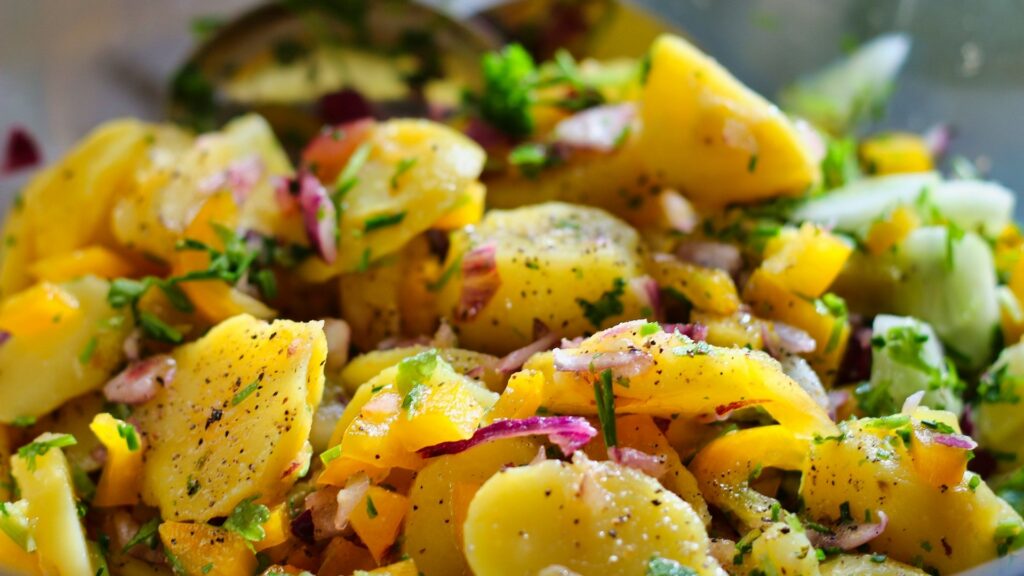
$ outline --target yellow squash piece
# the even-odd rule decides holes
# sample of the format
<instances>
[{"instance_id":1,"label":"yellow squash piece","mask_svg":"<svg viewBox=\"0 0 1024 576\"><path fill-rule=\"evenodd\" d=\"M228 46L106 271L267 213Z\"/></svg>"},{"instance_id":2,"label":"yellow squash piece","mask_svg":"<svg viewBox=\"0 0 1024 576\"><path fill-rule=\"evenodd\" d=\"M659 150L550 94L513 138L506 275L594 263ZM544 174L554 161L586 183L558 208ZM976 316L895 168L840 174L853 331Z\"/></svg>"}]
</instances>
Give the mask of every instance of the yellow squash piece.
<instances>
[{"instance_id":1,"label":"yellow squash piece","mask_svg":"<svg viewBox=\"0 0 1024 576\"><path fill-rule=\"evenodd\" d=\"M114 120L98 127L60 161L40 172L28 185L11 211L4 226L5 245L0 263L0 294L6 297L28 285L30 278L29 267L41 260L63 255L93 244L113 244L108 224L112 207L129 182L134 169L142 161L146 147L146 138L153 128L134 120Z\"/></svg>"},{"instance_id":2,"label":"yellow squash piece","mask_svg":"<svg viewBox=\"0 0 1024 576\"><path fill-rule=\"evenodd\" d=\"M205 524L197 524L174 522L164 522L159 527L158 532L172 566L177 574L179 570L188 575L227 576L252 576L257 566L257 560L245 541L239 536L225 529Z\"/></svg>"},{"instance_id":3,"label":"yellow squash piece","mask_svg":"<svg viewBox=\"0 0 1024 576\"><path fill-rule=\"evenodd\" d=\"M537 574L549 566L558 565L579 574L636 575L650 574L648 563L655 557L673 561L701 575L722 574L721 568L708 553L709 541L699 517L688 504L643 473L608 462L593 462L580 455L572 462L548 461L524 467L506 469L485 482L471 502L464 527L465 555L475 575L480 576L511 574Z\"/></svg>"},{"instance_id":4,"label":"yellow squash piece","mask_svg":"<svg viewBox=\"0 0 1024 576\"><path fill-rule=\"evenodd\" d=\"M94 277L85 277L59 286L45 283L9 298L0 308L0 329L11 331L12 335L0 348L0 422L10 422L19 417L44 415L69 400L99 387L108 380L123 359L122 343L131 326L106 301L108 283Z\"/></svg>"},{"instance_id":5,"label":"yellow squash piece","mask_svg":"<svg viewBox=\"0 0 1024 576\"><path fill-rule=\"evenodd\" d=\"M580 370L556 370L553 352L535 355L524 367L543 371L547 380L545 406L556 412L591 414L596 412L593 384L601 376L599 368L591 372L587 366L609 355L626 355L630 362L620 370L628 371L626 385L619 383L614 386L616 413L639 413L695 419L708 422L726 418L732 411L758 405L779 422L797 434L806 437L816 434L829 435L836 429L825 411L797 384L782 372L780 365L764 353L745 349L723 348L695 342L684 336L657 331L643 336L644 322L631 322L599 333L583 341L578 347L557 352L569 362L580 365ZM618 381L617 372L612 370L613 379Z\"/></svg>"},{"instance_id":6,"label":"yellow squash piece","mask_svg":"<svg viewBox=\"0 0 1024 576\"><path fill-rule=\"evenodd\" d=\"M97 567L91 560L86 540L85 530L78 515L71 473L67 460L60 448L51 447L43 453L30 457L15 455L11 460L13 476L21 490L22 498L28 502L27 514L30 520L31 534L36 544L38 557L43 573L65 576L95 574ZM36 438L35 442L44 444L55 439L54 435L44 434Z\"/></svg>"},{"instance_id":7,"label":"yellow squash piece","mask_svg":"<svg viewBox=\"0 0 1024 576\"><path fill-rule=\"evenodd\" d=\"M642 125L639 147L647 165L664 179L663 183L677 188L690 199L700 204L721 205L733 202L752 201L802 192L817 179L817 161L795 125L773 105L741 83L715 61L681 38L663 35L655 41L650 51L650 65L641 100Z\"/></svg>"},{"instance_id":8,"label":"yellow squash piece","mask_svg":"<svg viewBox=\"0 0 1024 576\"><path fill-rule=\"evenodd\" d=\"M129 276L133 270L133 266L126 259L109 249L101 246L91 246L38 261L31 266L30 272L36 280L51 282L64 282L88 275L96 276L107 279Z\"/></svg>"},{"instance_id":9,"label":"yellow squash piece","mask_svg":"<svg viewBox=\"0 0 1024 576\"><path fill-rule=\"evenodd\" d=\"M860 143L859 154L862 167L867 174L874 175L885 175L901 173L930 172L935 167L927 144L921 136L910 133L897 132L876 135L866 139Z\"/></svg>"},{"instance_id":10,"label":"yellow squash piece","mask_svg":"<svg viewBox=\"0 0 1024 576\"><path fill-rule=\"evenodd\" d=\"M463 552L463 523L466 517L466 511L477 489L489 478L507 465L524 465L537 456L539 444L532 439L516 438L499 440L482 444L458 454L443 456L431 460L417 475L410 493L410 506L405 525L402 551L412 557L425 576L469 576L471 572Z\"/></svg>"},{"instance_id":11,"label":"yellow squash piece","mask_svg":"<svg viewBox=\"0 0 1024 576\"><path fill-rule=\"evenodd\" d=\"M99 438L106 450L107 458L92 504L96 506L104 507L134 505L138 503L142 478L143 458L144 447L140 436L134 426L117 419L107 413L96 414L90 426L93 433Z\"/></svg>"},{"instance_id":12,"label":"yellow squash piece","mask_svg":"<svg viewBox=\"0 0 1024 576\"><path fill-rule=\"evenodd\" d=\"M303 468L310 458L306 442L310 432L313 412L318 405L323 391L326 345L321 322L298 323L282 319L269 324L247 316L237 316L216 326L200 340L177 348L173 354L177 367L172 384L161 388L154 399L136 409L135 415L149 445L144 470L143 497L147 503L160 508L163 519L202 521L229 514L241 500L259 494L261 502L274 503L294 483L294 471Z\"/></svg>"}]
</instances>

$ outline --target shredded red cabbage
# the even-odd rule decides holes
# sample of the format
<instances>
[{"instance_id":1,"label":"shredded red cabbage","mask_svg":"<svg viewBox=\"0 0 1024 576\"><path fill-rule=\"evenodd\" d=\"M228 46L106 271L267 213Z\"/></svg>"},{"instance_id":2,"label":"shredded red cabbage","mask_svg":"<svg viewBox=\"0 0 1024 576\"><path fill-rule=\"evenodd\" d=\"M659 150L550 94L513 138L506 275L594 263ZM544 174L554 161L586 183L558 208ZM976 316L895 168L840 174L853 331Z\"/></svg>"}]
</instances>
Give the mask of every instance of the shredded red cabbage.
<instances>
[{"instance_id":1,"label":"shredded red cabbage","mask_svg":"<svg viewBox=\"0 0 1024 576\"><path fill-rule=\"evenodd\" d=\"M477 430L470 439L442 443L420 449L418 453L426 458L459 453L480 444L497 439L539 435L547 435L550 441L559 447L565 455L570 455L588 442L597 434L597 430L584 418L575 416L535 417L521 419L500 420Z\"/></svg>"}]
</instances>

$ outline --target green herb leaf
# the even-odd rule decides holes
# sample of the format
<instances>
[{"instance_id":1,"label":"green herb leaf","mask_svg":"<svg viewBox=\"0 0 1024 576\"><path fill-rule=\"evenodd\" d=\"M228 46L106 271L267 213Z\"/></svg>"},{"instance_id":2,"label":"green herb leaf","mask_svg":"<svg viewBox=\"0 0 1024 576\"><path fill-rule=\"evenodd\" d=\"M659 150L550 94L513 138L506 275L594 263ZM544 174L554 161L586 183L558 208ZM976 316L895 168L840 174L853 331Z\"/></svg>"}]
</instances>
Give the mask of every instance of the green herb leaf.
<instances>
[{"instance_id":1,"label":"green herb leaf","mask_svg":"<svg viewBox=\"0 0 1024 576\"><path fill-rule=\"evenodd\" d=\"M406 210L401 212L390 214L375 215L367 218L364 223L364 232L367 233L380 229L396 225L402 222L406 215Z\"/></svg>"},{"instance_id":2,"label":"green herb leaf","mask_svg":"<svg viewBox=\"0 0 1024 576\"><path fill-rule=\"evenodd\" d=\"M366 141L359 145L349 158L344 168L335 181L334 190L332 198L339 215L342 213L342 201L345 196L358 182L358 175L363 166L366 162L372 150L372 142Z\"/></svg>"},{"instance_id":3,"label":"green herb leaf","mask_svg":"<svg viewBox=\"0 0 1024 576\"><path fill-rule=\"evenodd\" d=\"M847 324L848 318L848 310L845 300L838 296L832 293L825 293L819 301L821 304L834 319L832 330L827 344L825 350L825 354L833 351L838 345L843 331Z\"/></svg>"},{"instance_id":4,"label":"green herb leaf","mask_svg":"<svg viewBox=\"0 0 1024 576\"><path fill-rule=\"evenodd\" d=\"M117 422L117 431L119 436L124 439L129 450L133 452L136 451L140 448L140 441L136 429L132 424L123 422Z\"/></svg>"},{"instance_id":5,"label":"green herb leaf","mask_svg":"<svg viewBox=\"0 0 1024 576\"><path fill-rule=\"evenodd\" d=\"M399 161L393 174L390 180L390 186L392 190L397 190L401 176L411 169L416 165L418 159L414 157L410 157L408 158L403 158Z\"/></svg>"},{"instance_id":6,"label":"green herb leaf","mask_svg":"<svg viewBox=\"0 0 1024 576\"><path fill-rule=\"evenodd\" d=\"M484 88L478 99L477 104L481 117L490 124L510 136L519 138L528 136L534 132L535 124L531 109L533 101L532 90L536 81L537 71L533 58L520 44L510 44L499 52L492 52L484 55L481 64Z\"/></svg>"},{"instance_id":7,"label":"green herb leaf","mask_svg":"<svg viewBox=\"0 0 1024 576\"><path fill-rule=\"evenodd\" d=\"M321 462L325 465L329 464L332 461L340 457L342 453L341 444L330 448L321 453L320 456Z\"/></svg>"},{"instance_id":8,"label":"green herb leaf","mask_svg":"<svg viewBox=\"0 0 1024 576\"><path fill-rule=\"evenodd\" d=\"M232 397L231 404L232 406L236 406L245 400L249 396L259 388L262 378L260 377L255 380L244 388L240 390Z\"/></svg>"},{"instance_id":9,"label":"green herb leaf","mask_svg":"<svg viewBox=\"0 0 1024 576\"><path fill-rule=\"evenodd\" d=\"M654 556L648 561L644 576L696 576L697 572L690 568L684 566L675 560Z\"/></svg>"},{"instance_id":10,"label":"green herb leaf","mask_svg":"<svg viewBox=\"0 0 1024 576\"><path fill-rule=\"evenodd\" d=\"M584 315L596 329L599 329L606 319L622 314L625 310L620 298L624 295L625 281L621 278L615 278L611 290L604 292L598 300L593 303L577 297L576 302L581 309Z\"/></svg>"},{"instance_id":11,"label":"green herb leaf","mask_svg":"<svg viewBox=\"0 0 1024 576\"><path fill-rule=\"evenodd\" d=\"M553 157L549 153L548 147L543 144L537 143L528 143L517 146L508 155L508 160L509 164L519 169L521 173L529 178L536 178L542 170L550 166L554 163Z\"/></svg>"},{"instance_id":12,"label":"green herb leaf","mask_svg":"<svg viewBox=\"0 0 1024 576\"><path fill-rule=\"evenodd\" d=\"M62 448L78 444L76 438L69 434L60 434L58 435L48 434L44 439L35 441L23 446L18 449L18 456L25 459L29 470L33 472L36 468L36 457L45 455L52 448Z\"/></svg>"},{"instance_id":13,"label":"green herb leaf","mask_svg":"<svg viewBox=\"0 0 1024 576\"><path fill-rule=\"evenodd\" d=\"M614 395L612 373L610 369L606 369L601 374L599 380L594 382L594 389L596 406L605 444L609 448L617 446L617 434L614 403L615 399Z\"/></svg>"},{"instance_id":14,"label":"green herb leaf","mask_svg":"<svg viewBox=\"0 0 1024 576\"><path fill-rule=\"evenodd\" d=\"M156 549L158 530L161 520L159 517L154 517L143 524L132 538L122 547L122 552L126 553L132 548L140 544L144 544L151 549Z\"/></svg>"},{"instance_id":15,"label":"green herb leaf","mask_svg":"<svg viewBox=\"0 0 1024 576\"><path fill-rule=\"evenodd\" d=\"M155 315L147 311L140 311L138 318L139 325L147 336L153 339L174 344L183 342L183 336L181 332L166 323Z\"/></svg>"},{"instance_id":16,"label":"green herb leaf","mask_svg":"<svg viewBox=\"0 0 1024 576\"><path fill-rule=\"evenodd\" d=\"M78 360L82 365L88 364L94 355L99 340L93 335L87 342L79 354Z\"/></svg>"},{"instance_id":17,"label":"green herb leaf","mask_svg":"<svg viewBox=\"0 0 1024 576\"><path fill-rule=\"evenodd\" d=\"M367 514L370 519L374 519L378 516L378 512L372 499L368 494L365 500L367 500L366 507Z\"/></svg>"},{"instance_id":18,"label":"green herb leaf","mask_svg":"<svg viewBox=\"0 0 1024 576\"><path fill-rule=\"evenodd\" d=\"M37 419L35 416L17 416L11 423L13 426L23 428L31 427L36 423Z\"/></svg>"},{"instance_id":19,"label":"green herb leaf","mask_svg":"<svg viewBox=\"0 0 1024 576\"><path fill-rule=\"evenodd\" d=\"M238 504L233 510L223 525L224 528L238 534L248 542L257 542L263 539L266 534L262 525L270 519L270 512L266 505L254 503L258 496L251 496Z\"/></svg>"},{"instance_id":20,"label":"green herb leaf","mask_svg":"<svg viewBox=\"0 0 1024 576\"><path fill-rule=\"evenodd\" d=\"M397 368L396 385L398 392L404 396L408 394L415 385L427 383L438 364L439 356L436 349L429 349L400 361Z\"/></svg>"}]
</instances>

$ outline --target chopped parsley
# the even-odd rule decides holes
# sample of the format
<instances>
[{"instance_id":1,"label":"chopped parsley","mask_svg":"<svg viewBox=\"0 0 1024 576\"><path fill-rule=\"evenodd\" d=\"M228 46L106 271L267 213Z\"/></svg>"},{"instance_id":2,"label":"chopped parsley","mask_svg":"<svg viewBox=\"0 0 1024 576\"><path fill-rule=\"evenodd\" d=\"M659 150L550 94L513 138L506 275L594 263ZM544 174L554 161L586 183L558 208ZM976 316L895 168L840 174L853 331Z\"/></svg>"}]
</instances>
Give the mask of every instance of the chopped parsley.
<instances>
[{"instance_id":1,"label":"chopped parsley","mask_svg":"<svg viewBox=\"0 0 1024 576\"><path fill-rule=\"evenodd\" d=\"M31 427L36 423L37 419L35 416L29 416L19 416L14 419L11 423L13 426L23 428Z\"/></svg>"},{"instance_id":2,"label":"chopped parsley","mask_svg":"<svg viewBox=\"0 0 1024 576\"><path fill-rule=\"evenodd\" d=\"M87 342L79 354L78 359L80 363L84 365L89 363L94 354L98 344L98 339L93 335Z\"/></svg>"},{"instance_id":3,"label":"chopped parsley","mask_svg":"<svg viewBox=\"0 0 1024 576\"><path fill-rule=\"evenodd\" d=\"M621 298L624 293L625 281L620 277L614 279L612 289L603 293L598 300L591 302L577 297L576 302L581 309L584 315L596 329L599 329L606 319L623 314L624 310Z\"/></svg>"},{"instance_id":4,"label":"chopped parsley","mask_svg":"<svg viewBox=\"0 0 1024 576\"><path fill-rule=\"evenodd\" d=\"M678 561L657 556L652 556L648 561L645 572L645 576L696 576L697 572L688 567L681 565Z\"/></svg>"},{"instance_id":5,"label":"chopped parsley","mask_svg":"<svg viewBox=\"0 0 1024 576\"><path fill-rule=\"evenodd\" d=\"M372 149L372 144L368 141L362 143L352 154L349 158L344 168L336 180L333 193L331 199L340 215L342 211L341 201L345 196L358 182L358 174L367 160Z\"/></svg>"},{"instance_id":6,"label":"chopped parsley","mask_svg":"<svg viewBox=\"0 0 1024 576\"><path fill-rule=\"evenodd\" d=\"M641 326L639 332L640 336L647 336L655 334L661 331L661 327L659 323L653 322L648 322Z\"/></svg>"},{"instance_id":7,"label":"chopped parsley","mask_svg":"<svg viewBox=\"0 0 1024 576\"><path fill-rule=\"evenodd\" d=\"M240 502L233 510L223 524L224 528L236 533L250 543L262 540L266 534L262 525L270 519L270 512L266 505L254 503L258 496L252 496Z\"/></svg>"},{"instance_id":8,"label":"chopped parsley","mask_svg":"<svg viewBox=\"0 0 1024 576\"><path fill-rule=\"evenodd\" d=\"M183 334L178 330L165 322L155 315L147 311L140 311L137 316L139 325L147 336L159 341L177 344L183 342Z\"/></svg>"},{"instance_id":9,"label":"chopped parsley","mask_svg":"<svg viewBox=\"0 0 1024 576\"><path fill-rule=\"evenodd\" d=\"M262 380L261 376L244 388L238 391L232 398L231 402L232 406L236 406L245 400L249 396L258 389Z\"/></svg>"},{"instance_id":10,"label":"chopped parsley","mask_svg":"<svg viewBox=\"0 0 1024 576\"><path fill-rule=\"evenodd\" d=\"M522 174L531 179L536 178L544 169L560 164L559 156L553 153L547 145L540 143L527 143L515 147L508 155L508 163L519 169Z\"/></svg>"},{"instance_id":11,"label":"chopped parsley","mask_svg":"<svg viewBox=\"0 0 1024 576\"><path fill-rule=\"evenodd\" d=\"M123 422L117 422L117 430L119 437L124 439L129 450L133 452L139 450L140 446L140 441L136 429L132 424Z\"/></svg>"},{"instance_id":12,"label":"chopped parsley","mask_svg":"<svg viewBox=\"0 0 1024 576\"><path fill-rule=\"evenodd\" d=\"M45 455L52 448L62 448L72 446L77 444L75 437L69 434L60 434L58 435L48 434L44 439L37 440L23 446L18 449L18 456L26 460L29 471L34 471L36 468L36 457Z\"/></svg>"},{"instance_id":13,"label":"chopped parsley","mask_svg":"<svg viewBox=\"0 0 1024 576\"><path fill-rule=\"evenodd\" d=\"M402 175L406 173L416 165L418 159L414 157L410 157L406 158L402 158L398 163L390 180L390 186L392 190L397 189Z\"/></svg>"},{"instance_id":14,"label":"chopped parsley","mask_svg":"<svg viewBox=\"0 0 1024 576\"><path fill-rule=\"evenodd\" d=\"M387 214L375 215L367 218L364 223L364 232L367 233L376 230L396 225L402 222L406 215L406 210L391 214Z\"/></svg>"},{"instance_id":15,"label":"chopped parsley","mask_svg":"<svg viewBox=\"0 0 1024 576\"><path fill-rule=\"evenodd\" d=\"M490 124L512 137L526 137L533 133L536 125L531 111L533 101L532 89L536 82L537 70L532 56L520 44L511 44L496 52L491 52L483 56L481 63L483 79L483 90L475 99L480 116Z\"/></svg>"},{"instance_id":16,"label":"chopped parsley","mask_svg":"<svg viewBox=\"0 0 1024 576\"><path fill-rule=\"evenodd\" d=\"M825 348L825 354L833 351L838 345L842 335L843 330L846 326L848 318L848 311L846 303L844 299L832 293L826 293L818 301L823 309L834 318L833 325L828 342Z\"/></svg>"},{"instance_id":17,"label":"chopped parsley","mask_svg":"<svg viewBox=\"0 0 1024 576\"><path fill-rule=\"evenodd\" d=\"M404 396L408 395L416 385L425 384L431 377L438 364L439 356L436 349L430 349L404 359L398 363L397 374L395 383L398 392Z\"/></svg>"},{"instance_id":18,"label":"chopped parsley","mask_svg":"<svg viewBox=\"0 0 1024 576\"><path fill-rule=\"evenodd\" d=\"M320 454L321 462L325 465L340 457L342 453L341 445L340 444L326 450Z\"/></svg>"},{"instance_id":19,"label":"chopped parsley","mask_svg":"<svg viewBox=\"0 0 1024 576\"><path fill-rule=\"evenodd\" d=\"M615 415L612 371L606 368L601 374L599 379L594 382L595 399L599 421L606 446L610 448L617 446L617 435Z\"/></svg>"},{"instance_id":20,"label":"chopped parsley","mask_svg":"<svg viewBox=\"0 0 1024 576\"><path fill-rule=\"evenodd\" d=\"M158 530L161 520L159 517L154 517L142 525L133 537L122 547L122 552L127 552L132 548L140 544L144 544L151 549L155 549L157 544L157 538Z\"/></svg>"},{"instance_id":21,"label":"chopped parsley","mask_svg":"<svg viewBox=\"0 0 1024 576\"><path fill-rule=\"evenodd\" d=\"M375 519L378 515L378 511L371 497L367 494L366 501L366 508L367 514L370 519Z\"/></svg>"},{"instance_id":22,"label":"chopped parsley","mask_svg":"<svg viewBox=\"0 0 1024 576\"><path fill-rule=\"evenodd\" d=\"M989 370L981 376L978 388L978 397L982 402L991 403L1010 403L1015 404L1019 402L1021 398L1016 391L1019 384L1024 380L1019 376L1008 373L1009 364L1003 364L998 368Z\"/></svg>"},{"instance_id":23,"label":"chopped parsley","mask_svg":"<svg viewBox=\"0 0 1024 576\"><path fill-rule=\"evenodd\" d=\"M853 138L847 139L831 139L827 144L826 153L821 162L821 170L823 178L823 183L826 190L840 187L858 178L860 174L857 156L857 145Z\"/></svg>"},{"instance_id":24,"label":"chopped parsley","mask_svg":"<svg viewBox=\"0 0 1024 576\"><path fill-rule=\"evenodd\" d=\"M975 491L982 481L980 476L972 473L970 478L968 481L968 487L972 492Z\"/></svg>"}]
</instances>

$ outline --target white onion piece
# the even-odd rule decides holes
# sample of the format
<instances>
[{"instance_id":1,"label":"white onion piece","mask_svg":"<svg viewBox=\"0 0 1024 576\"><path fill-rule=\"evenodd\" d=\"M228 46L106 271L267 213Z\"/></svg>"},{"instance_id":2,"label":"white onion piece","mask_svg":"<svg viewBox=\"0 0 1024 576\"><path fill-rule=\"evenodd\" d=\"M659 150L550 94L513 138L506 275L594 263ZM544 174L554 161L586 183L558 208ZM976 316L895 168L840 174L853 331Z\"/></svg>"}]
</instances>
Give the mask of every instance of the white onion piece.
<instances>
[{"instance_id":1,"label":"white onion piece","mask_svg":"<svg viewBox=\"0 0 1024 576\"><path fill-rule=\"evenodd\" d=\"M174 377L176 369L176 361L169 355L164 354L150 357L143 361L133 362L104 386L103 391L105 398L112 402L119 402L131 405L141 404L153 398L161 387L170 384Z\"/></svg>"},{"instance_id":2,"label":"white onion piece","mask_svg":"<svg viewBox=\"0 0 1024 576\"><path fill-rule=\"evenodd\" d=\"M681 244L676 251L676 255L680 260L704 267L723 270L732 275L737 274L742 267L742 256L739 249L735 245L711 241L688 241Z\"/></svg>"},{"instance_id":3,"label":"white onion piece","mask_svg":"<svg viewBox=\"0 0 1024 576\"><path fill-rule=\"evenodd\" d=\"M604 152L610 152L616 149L628 132L630 126L636 116L636 108L634 103L627 103L597 106L577 113L561 121L554 129L555 142L575 148Z\"/></svg>"}]
</instances>

